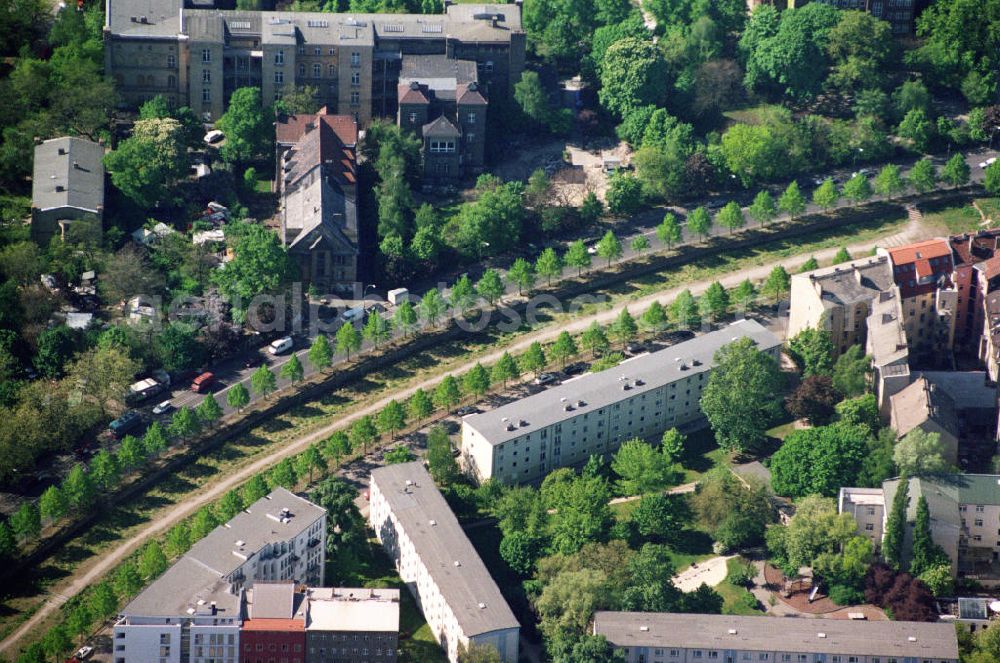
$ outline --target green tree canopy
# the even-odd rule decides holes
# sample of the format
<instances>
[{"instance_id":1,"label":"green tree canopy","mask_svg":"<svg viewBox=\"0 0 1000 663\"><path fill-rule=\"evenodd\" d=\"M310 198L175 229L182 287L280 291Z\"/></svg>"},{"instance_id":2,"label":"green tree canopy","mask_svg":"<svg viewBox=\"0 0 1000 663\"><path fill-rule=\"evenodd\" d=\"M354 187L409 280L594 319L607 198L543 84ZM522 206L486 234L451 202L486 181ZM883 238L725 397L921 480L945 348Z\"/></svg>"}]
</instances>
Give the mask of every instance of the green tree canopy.
<instances>
[{"instance_id":1,"label":"green tree canopy","mask_svg":"<svg viewBox=\"0 0 1000 663\"><path fill-rule=\"evenodd\" d=\"M244 87L233 91L226 113L218 120L217 126L225 135L226 139L220 151L220 156L229 163L245 162L270 153L273 134L271 124L266 115L260 89L255 87Z\"/></svg>"}]
</instances>

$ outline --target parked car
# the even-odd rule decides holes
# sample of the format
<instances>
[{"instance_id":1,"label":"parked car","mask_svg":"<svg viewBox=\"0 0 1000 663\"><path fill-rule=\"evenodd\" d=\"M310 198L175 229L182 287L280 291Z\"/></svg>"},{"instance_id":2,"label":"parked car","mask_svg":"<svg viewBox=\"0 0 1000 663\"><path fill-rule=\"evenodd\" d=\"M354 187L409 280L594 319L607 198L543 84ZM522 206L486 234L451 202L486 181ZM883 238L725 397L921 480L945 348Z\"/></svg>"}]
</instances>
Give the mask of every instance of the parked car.
<instances>
[{"instance_id":1,"label":"parked car","mask_svg":"<svg viewBox=\"0 0 1000 663\"><path fill-rule=\"evenodd\" d=\"M641 343L635 342L626 344L624 349L625 355L633 356L644 353L648 351L648 347Z\"/></svg>"},{"instance_id":2,"label":"parked car","mask_svg":"<svg viewBox=\"0 0 1000 663\"><path fill-rule=\"evenodd\" d=\"M475 406L465 406L456 410L456 414L463 417L468 415L475 414L479 413L481 411Z\"/></svg>"},{"instance_id":3,"label":"parked car","mask_svg":"<svg viewBox=\"0 0 1000 663\"><path fill-rule=\"evenodd\" d=\"M538 385L544 385L549 384L556 381L556 376L551 373L541 373L533 380L533 384Z\"/></svg>"},{"instance_id":4,"label":"parked car","mask_svg":"<svg viewBox=\"0 0 1000 663\"><path fill-rule=\"evenodd\" d=\"M341 318L345 323L364 322L367 316L367 310L363 307L356 307L348 309L341 314Z\"/></svg>"},{"instance_id":5,"label":"parked car","mask_svg":"<svg viewBox=\"0 0 1000 663\"><path fill-rule=\"evenodd\" d=\"M215 377L213 373L209 372L205 372L195 378L191 385L191 391L198 393L206 393L215 382Z\"/></svg>"},{"instance_id":6,"label":"parked car","mask_svg":"<svg viewBox=\"0 0 1000 663\"><path fill-rule=\"evenodd\" d=\"M133 410L126 412L118 418L112 421L109 425L109 430L115 439L121 439L126 435L137 430L141 427L143 423L140 412Z\"/></svg>"},{"instance_id":7,"label":"parked car","mask_svg":"<svg viewBox=\"0 0 1000 663\"><path fill-rule=\"evenodd\" d=\"M220 130L213 130L206 133L204 137L204 142L207 144L214 144L220 142L225 137L223 132Z\"/></svg>"},{"instance_id":8,"label":"parked car","mask_svg":"<svg viewBox=\"0 0 1000 663\"><path fill-rule=\"evenodd\" d=\"M268 352L274 356L280 355L292 349L294 344L294 342L291 336L285 336L271 342L268 347Z\"/></svg>"},{"instance_id":9,"label":"parked car","mask_svg":"<svg viewBox=\"0 0 1000 663\"><path fill-rule=\"evenodd\" d=\"M75 653L75 657L82 660L89 658L93 653L94 649L90 646L83 646Z\"/></svg>"},{"instance_id":10,"label":"parked car","mask_svg":"<svg viewBox=\"0 0 1000 663\"><path fill-rule=\"evenodd\" d=\"M168 413L175 409L173 405L170 400L166 400L159 403L154 407L152 411L154 415L160 415Z\"/></svg>"},{"instance_id":11,"label":"parked car","mask_svg":"<svg viewBox=\"0 0 1000 663\"><path fill-rule=\"evenodd\" d=\"M245 368L256 368L262 365L267 362L264 356L258 352L254 352L245 360L244 364Z\"/></svg>"},{"instance_id":12,"label":"parked car","mask_svg":"<svg viewBox=\"0 0 1000 663\"><path fill-rule=\"evenodd\" d=\"M562 371L564 375L569 376L579 375L585 372L589 369L589 365L585 362L576 362L565 367Z\"/></svg>"}]
</instances>

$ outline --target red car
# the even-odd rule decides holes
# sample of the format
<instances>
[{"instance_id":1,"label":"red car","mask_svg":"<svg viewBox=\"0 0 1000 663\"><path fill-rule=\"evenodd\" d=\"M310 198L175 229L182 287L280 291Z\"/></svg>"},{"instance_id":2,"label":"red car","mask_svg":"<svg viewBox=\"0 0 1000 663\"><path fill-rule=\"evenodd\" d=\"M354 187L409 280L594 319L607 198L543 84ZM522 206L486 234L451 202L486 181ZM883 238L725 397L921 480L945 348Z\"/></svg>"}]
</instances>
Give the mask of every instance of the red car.
<instances>
[{"instance_id":1,"label":"red car","mask_svg":"<svg viewBox=\"0 0 1000 663\"><path fill-rule=\"evenodd\" d=\"M203 393L209 390L215 380L214 374L210 372L205 372L195 378L191 385L191 390L196 393Z\"/></svg>"}]
</instances>

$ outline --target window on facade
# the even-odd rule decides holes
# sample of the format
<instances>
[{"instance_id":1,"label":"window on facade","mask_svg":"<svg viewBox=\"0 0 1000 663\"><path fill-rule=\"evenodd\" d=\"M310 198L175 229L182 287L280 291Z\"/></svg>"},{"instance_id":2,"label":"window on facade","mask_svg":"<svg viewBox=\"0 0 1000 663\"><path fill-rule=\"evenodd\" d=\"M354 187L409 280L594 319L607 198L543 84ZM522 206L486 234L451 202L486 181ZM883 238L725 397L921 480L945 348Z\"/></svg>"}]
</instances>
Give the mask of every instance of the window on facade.
<instances>
[{"instance_id":1,"label":"window on facade","mask_svg":"<svg viewBox=\"0 0 1000 663\"><path fill-rule=\"evenodd\" d=\"M305 77L306 72L306 68L304 63L300 63L298 66L298 76L301 78Z\"/></svg>"},{"instance_id":2,"label":"window on facade","mask_svg":"<svg viewBox=\"0 0 1000 663\"><path fill-rule=\"evenodd\" d=\"M467 122L470 124L474 124L476 121L476 113L474 112L469 112L467 115Z\"/></svg>"},{"instance_id":3,"label":"window on facade","mask_svg":"<svg viewBox=\"0 0 1000 663\"><path fill-rule=\"evenodd\" d=\"M350 102L352 104L356 104L360 103L360 93L356 91L352 92L351 91Z\"/></svg>"},{"instance_id":4,"label":"window on facade","mask_svg":"<svg viewBox=\"0 0 1000 663\"><path fill-rule=\"evenodd\" d=\"M274 81L276 85L282 85L284 82L283 71L276 71L274 77Z\"/></svg>"},{"instance_id":5,"label":"window on facade","mask_svg":"<svg viewBox=\"0 0 1000 663\"><path fill-rule=\"evenodd\" d=\"M336 73L336 69L335 65L331 64L329 65L328 66L328 76L331 78L335 77Z\"/></svg>"},{"instance_id":6,"label":"window on facade","mask_svg":"<svg viewBox=\"0 0 1000 663\"><path fill-rule=\"evenodd\" d=\"M313 78L320 78L322 74L322 65L318 63L313 64L312 70L312 74Z\"/></svg>"},{"instance_id":7,"label":"window on facade","mask_svg":"<svg viewBox=\"0 0 1000 663\"><path fill-rule=\"evenodd\" d=\"M172 88L176 86L176 77L172 75L167 76L168 87Z\"/></svg>"},{"instance_id":8,"label":"window on facade","mask_svg":"<svg viewBox=\"0 0 1000 663\"><path fill-rule=\"evenodd\" d=\"M284 50L278 50L275 52L274 63L276 65L284 65Z\"/></svg>"},{"instance_id":9,"label":"window on facade","mask_svg":"<svg viewBox=\"0 0 1000 663\"><path fill-rule=\"evenodd\" d=\"M429 151L432 153L451 153L455 152L455 141L436 141L432 140L429 144Z\"/></svg>"},{"instance_id":10,"label":"window on facade","mask_svg":"<svg viewBox=\"0 0 1000 663\"><path fill-rule=\"evenodd\" d=\"M166 60L167 64L167 68L168 67L172 68L176 66L176 57L172 54L168 54Z\"/></svg>"},{"instance_id":11,"label":"window on facade","mask_svg":"<svg viewBox=\"0 0 1000 663\"><path fill-rule=\"evenodd\" d=\"M211 49L202 49L202 62L207 63L211 62Z\"/></svg>"},{"instance_id":12,"label":"window on facade","mask_svg":"<svg viewBox=\"0 0 1000 663\"><path fill-rule=\"evenodd\" d=\"M475 135L474 133L471 133L467 134L467 142L472 144L475 140Z\"/></svg>"},{"instance_id":13,"label":"window on facade","mask_svg":"<svg viewBox=\"0 0 1000 663\"><path fill-rule=\"evenodd\" d=\"M411 112L408 116L409 123L413 124L416 123L417 119L417 113Z\"/></svg>"},{"instance_id":14,"label":"window on facade","mask_svg":"<svg viewBox=\"0 0 1000 663\"><path fill-rule=\"evenodd\" d=\"M202 81L204 83L210 83L211 81L211 70L205 69L203 70Z\"/></svg>"},{"instance_id":15,"label":"window on facade","mask_svg":"<svg viewBox=\"0 0 1000 663\"><path fill-rule=\"evenodd\" d=\"M211 90L208 88L203 88L202 95L202 102L206 104L211 102Z\"/></svg>"},{"instance_id":16,"label":"window on facade","mask_svg":"<svg viewBox=\"0 0 1000 663\"><path fill-rule=\"evenodd\" d=\"M351 77L351 84L356 86L360 85L360 72L352 72Z\"/></svg>"},{"instance_id":17,"label":"window on facade","mask_svg":"<svg viewBox=\"0 0 1000 663\"><path fill-rule=\"evenodd\" d=\"M360 52L352 52L350 56L350 61L352 66L360 66Z\"/></svg>"}]
</instances>

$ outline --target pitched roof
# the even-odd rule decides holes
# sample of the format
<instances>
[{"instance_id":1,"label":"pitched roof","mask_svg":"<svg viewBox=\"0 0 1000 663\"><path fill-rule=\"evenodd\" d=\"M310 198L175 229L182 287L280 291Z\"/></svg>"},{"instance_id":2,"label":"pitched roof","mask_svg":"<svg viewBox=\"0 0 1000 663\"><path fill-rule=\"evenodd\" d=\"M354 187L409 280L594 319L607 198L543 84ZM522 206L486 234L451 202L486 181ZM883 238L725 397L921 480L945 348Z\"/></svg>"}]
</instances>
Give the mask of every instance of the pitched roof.
<instances>
[{"instance_id":1,"label":"pitched roof","mask_svg":"<svg viewBox=\"0 0 1000 663\"><path fill-rule=\"evenodd\" d=\"M886 250L895 266L940 257L951 256L951 248L947 240L943 238L934 238L908 245Z\"/></svg>"},{"instance_id":2,"label":"pitched roof","mask_svg":"<svg viewBox=\"0 0 1000 663\"><path fill-rule=\"evenodd\" d=\"M472 82L467 84L457 86L456 91L457 103L464 105L487 105L488 101L481 95L477 82Z\"/></svg>"},{"instance_id":3,"label":"pitched roof","mask_svg":"<svg viewBox=\"0 0 1000 663\"><path fill-rule=\"evenodd\" d=\"M740 650L748 651L861 655L870 657L957 660L959 655L956 632L953 624L886 621L862 621L697 614L616 612L598 611L594 616L594 633L603 635L616 647L639 647Z\"/></svg>"},{"instance_id":4,"label":"pitched roof","mask_svg":"<svg viewBox=\"0 0 1000 663\"><path fill-rule=\"evenodd\" d=\"M461 135L459 131L451 121L443 116L439 116L422 127L423 136L428 137L458 137Z\"/></svg>"},{"instance_id":5,"label":"pitched roof","mask_svg":"<svg viewBox=\"0 0 1000 663\"><path fill-rule=\"evenodd\" d=\"M398 86L398 95L400 104L428 104L430 103L424 87L416 81L413 81L408 84L402 82Z\"/></svg>"},{"instance_id":6,"label":"pitched roof","mask_svg":"<svg viewBox=\"0 0 1000 663\"><path fill-rule=\"evenodd\" d=\"M316 114L294 114L279 116L276 120L276 143L287 146L298 142L310 127L315 127L321 124L328 126L337 136L342 144L353 147L357 144L358 134L357 124L351 116L329 114L325 106Z\"/></svg>"},{"instance_id":7,"label":"pitched roof","mask_svg":"<svg viewBox=\"0 0 1000 663\"><path fill-rule=\"evenodd\" d=\"M104 205L104 169L103 164L104 148L99 144L77 137L61 137L45 141L35 146L34 155L32 194L32 207L42 210L64 208L72 208L100 213Z\"/></svg>"},{"instance_id":8,"label":"pitched roof","mask_svg":"<svg viewBox=\"0 0 1000 663\"><path fill-rule=\"evenodd\" d=\"M467 637L520 627L492 577L422 463L416 461L380 467L371 472L371 484L384 496L394 520L413 544L414 552L433 580L444 601Z\"/></svg>"}]
</instances>

